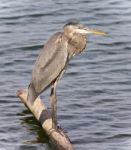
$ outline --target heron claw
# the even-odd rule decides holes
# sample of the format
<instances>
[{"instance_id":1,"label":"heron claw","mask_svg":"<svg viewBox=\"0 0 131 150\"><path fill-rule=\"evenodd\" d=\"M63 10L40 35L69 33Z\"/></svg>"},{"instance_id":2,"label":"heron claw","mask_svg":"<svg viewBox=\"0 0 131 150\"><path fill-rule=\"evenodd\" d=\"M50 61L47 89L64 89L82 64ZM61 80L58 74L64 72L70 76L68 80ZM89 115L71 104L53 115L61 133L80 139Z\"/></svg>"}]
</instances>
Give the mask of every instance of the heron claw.
<instances>
[{"instance_id":1,"label":"heron claw","mask_svg":"<svg viewBox=\"0 0 131 150\"><path fill-rule=\"evenodd\" d=\"M59 124L58 123L57 128L58 130L64 132L62 133L67 133L67 130L64 128Z\"/></svg>"}]
</instances>

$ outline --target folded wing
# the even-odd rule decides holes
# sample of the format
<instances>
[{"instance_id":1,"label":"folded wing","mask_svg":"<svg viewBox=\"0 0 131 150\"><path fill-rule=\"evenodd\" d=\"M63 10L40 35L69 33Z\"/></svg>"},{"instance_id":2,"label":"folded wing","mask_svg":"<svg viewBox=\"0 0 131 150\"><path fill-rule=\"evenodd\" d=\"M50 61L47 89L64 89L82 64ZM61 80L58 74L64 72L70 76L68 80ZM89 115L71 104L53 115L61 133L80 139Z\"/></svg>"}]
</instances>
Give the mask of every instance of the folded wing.
<instances>
[{"instance_id":1,"label":"folded wing","mask_svg":"<svg viewBox=\"0 0 131 150\"><path fill-rule=\"evenodd\" d=\"M56 79L64 69L67 61L68 56L67 49L67 42L66 40L62 40L62 33L56 33L55 35L51 37L42 50L39 55L36 61L34 68L32 72L32 78L31 82L29 86L29 94L28 92L29 99L34 99L33 101L35 100L37 96L49 86L50 86L52 82L56 80Z\"/></svg>"}]
</instances>

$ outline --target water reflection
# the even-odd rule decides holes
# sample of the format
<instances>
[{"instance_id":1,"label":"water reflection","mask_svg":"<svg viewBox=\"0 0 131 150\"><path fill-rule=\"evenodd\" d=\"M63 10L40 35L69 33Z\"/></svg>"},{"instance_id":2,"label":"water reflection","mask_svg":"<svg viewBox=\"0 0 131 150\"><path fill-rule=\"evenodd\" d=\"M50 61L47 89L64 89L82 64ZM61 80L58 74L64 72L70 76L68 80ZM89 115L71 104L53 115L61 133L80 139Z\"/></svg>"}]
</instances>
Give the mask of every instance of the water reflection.
<instances>
[{"instance_id":1,"label":"water reflection","mask_svg":"<svg viewBox=\"0 0 131 150\"><path fill-rule=\"evenodd\" d=\"M29 134L33 134L32 133L35 135L35 139L29 139L28 141L24 141L23 144L25 144L23 148L23 146L21 147L20 145L20 149L28 147L26 148L33 148L28 145L33 144L34 144L34 147L36 147L35 144L40 143L42 145L44 144L45 147L43 148L47 148L44 150L51 150L52 148L50 144L48 136L46 135L42 128L40 124L35 118L32 114L28 109L23 110L21 113L16 114L19 116L22 116L21 120L20 118L21 122L21 125L24 126Z\"/></svg>"}]
</instances>

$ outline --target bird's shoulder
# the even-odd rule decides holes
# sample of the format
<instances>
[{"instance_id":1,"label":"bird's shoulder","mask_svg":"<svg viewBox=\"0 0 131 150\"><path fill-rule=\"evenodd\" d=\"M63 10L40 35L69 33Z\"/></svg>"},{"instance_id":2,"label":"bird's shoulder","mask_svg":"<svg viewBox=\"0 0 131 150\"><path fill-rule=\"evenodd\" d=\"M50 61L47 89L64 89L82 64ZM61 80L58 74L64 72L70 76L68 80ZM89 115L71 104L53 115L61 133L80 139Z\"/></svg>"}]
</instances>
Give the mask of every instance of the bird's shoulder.
<instances>
[{"instance_id":1,"label":"bird's shoulder","mask_svg":"<svg viewBox=\"0 0 131 150\"><path fill-rule=\"evenodd\" d=\"M63 32L59 32L55 33L55 34L50 37L52 38L49 38L49 39L45 44L42 50L41 51L40 56L43 52L45 56L46 50L48 54L49 50L51 52L58 50L60 48L62 47L60 46L64 46L65 42L66 43L68 42L65 40L63 40L64 35L63 37Z\"/></svg>"},{"instance_id":2,"label":"bird's shoulder","mask_svg":"<svg viewBox=\"0 0 131 150\"><path fill-rule=\"evenodd\" d=\"M46 42L45 47L49 45L50 46L52 44L56 44L61 42L62 40L63 33L62 32L59 32L55 33L55 34L50 37L52 38L48 38L50 39Z\"/></svg>"}]
</instances>

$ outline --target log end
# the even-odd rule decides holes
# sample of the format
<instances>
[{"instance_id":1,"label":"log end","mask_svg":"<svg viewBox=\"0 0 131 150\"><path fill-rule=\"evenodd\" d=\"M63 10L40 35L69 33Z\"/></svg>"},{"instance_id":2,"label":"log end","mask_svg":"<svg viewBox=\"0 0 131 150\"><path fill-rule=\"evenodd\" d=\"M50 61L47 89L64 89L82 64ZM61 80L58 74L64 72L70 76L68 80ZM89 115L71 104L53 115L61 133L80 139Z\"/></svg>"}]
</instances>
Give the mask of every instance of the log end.
<instances>
[{"instance_id":1,"label":"log end","mask_svg":"<svg viewBox=\"0 0 131 150\"><path fill-rule=\"evenodd\" d=\"M18 97L24 93L24 90L22 89L18 90L17 90L16 94Z\"/></svg>"},{"instance_id":2,"label":"log end","mask_svg":"<svg viewBox=\"0 0 131 150\"><path fill-rule=\"evenodd\" d=\"M61 129L57 130L52 129L52 119L50 115L50 113L46 108L46 107L40 98L38 97L33 104L29 103L31 102L27 100L27 94L28 94L27 90L25 90L21 89L17 91L16 94L21 100L25 105L33 114L37 120L41 123L43 130L45 131L49 138L53 146L58 150L75 150L72 144L71 143L69 138Z\"/></svg>"}]
</instances>

